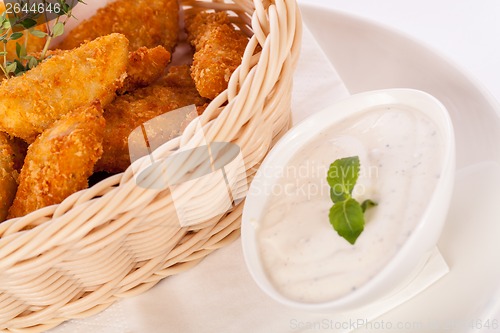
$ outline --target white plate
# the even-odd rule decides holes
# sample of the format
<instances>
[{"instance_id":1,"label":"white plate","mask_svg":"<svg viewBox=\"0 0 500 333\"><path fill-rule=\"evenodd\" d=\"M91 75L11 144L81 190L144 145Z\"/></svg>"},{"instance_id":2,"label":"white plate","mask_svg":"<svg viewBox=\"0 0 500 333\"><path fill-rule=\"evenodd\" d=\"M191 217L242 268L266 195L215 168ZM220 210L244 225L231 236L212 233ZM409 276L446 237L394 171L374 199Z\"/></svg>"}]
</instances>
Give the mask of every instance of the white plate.
<instances>
[{"instance_id":1,"label":"white plate","mask_svg":"<svg viewBox=\"0 0 500 333\"><path fill-rule=\"evenodd\" d=\"M382 320L393 325L391 332L466 332L461 326L446 329L443 324L454 323L459 326L463 320L476 320L490 317L490 313L499 310L500 288L500 269L496 253L500 253L500 214L497 210L500 192L496 185L500 183L500 150L496 147L500 142L500 123L496 113L499 109L470 79L448 62L425 47L391 31L364 21L323 9L303 6L304 17L352 92L390 88L413 88L426 91L438 97L449 109L456 129L458 166L462 171L457 175L456 194L452 203L452 210L439 245L452 270L447 276L425 292L376 321L373 330L360 330L360 332L387 332L380 324ZM108 310L93 317L64 324L51 332L72 333L96 332L102 333L147 332L153 333L176 332L221 332L284 333L335 332L336 318L326 313L313 317L301 312L287 309L263 294L251 278L244 264L240 242L236 242L210 255L196 267L176 276L169 277L148 292L116 303ZM396 329L397 323L407 323L414 326L407 329ZM305 110L320 105L322 101L310 101ZM436 324L434 329L424 329L427 323Z\"/></svg>"},{"instance_id":2,"label":"white plate","mask_svg":"<svg viewBox=\"0 0 500 333\"><path fill-rule=\"evenodd\" d=\"M454 125L457 144L457 181L448 219L438 246L452 269L449 274L422 294L378 319L378 324L385 322L408 324L414 332L441 332L445 331L464 332L479 330L486 332L500 331L495 320L500 320L500 266L497 261L500 250L500 213L497 208L500 195L500 107L476 83L450 62L428 48L405 36L373 23L323 8L311 6L302 6L305 21L332 62L351 93L386 88L403 87L423 90L437 97L449 110ZM362 332L377 332L385 331L372 325L370 329L363 329Z\"/></svg>"}]
</instances>

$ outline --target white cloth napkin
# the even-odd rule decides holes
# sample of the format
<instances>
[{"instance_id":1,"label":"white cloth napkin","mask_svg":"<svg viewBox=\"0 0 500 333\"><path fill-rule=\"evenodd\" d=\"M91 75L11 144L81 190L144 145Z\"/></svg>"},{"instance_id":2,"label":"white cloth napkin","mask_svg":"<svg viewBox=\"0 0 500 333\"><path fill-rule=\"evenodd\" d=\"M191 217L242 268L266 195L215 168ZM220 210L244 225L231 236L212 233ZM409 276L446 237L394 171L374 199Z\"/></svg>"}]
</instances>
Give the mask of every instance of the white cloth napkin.
<instances>
[{"instance_id":1,"label":"white cloth napkin","mask_svg":"<svg viewBox=\"0 0 500 333\"><path fill-rule=\"evenodd\" d=\"M167 278L149 291L141 295L119 301L98 315L89 318L69 321L50 331L50 333L133 333L137 332L160 333L171 332L194 333L215 332L219 333L244 332L265 333L326 331L331 332L349 332L359 325L374 319L419 293L447 272L448 268L437 250L433 254L420 275L408 286L393 296L369 307L347 314L319 313L310 313L285 307L266 296L257 286L250 276L244 262L240 240L210 255L196 267L179 275ZM302 55L296 72L293 96L293 115L294 123L298 123L310 114L321 110L337 100L349 96L348 91L307 28L304 32Z\"/></svg>"}]
</instances>

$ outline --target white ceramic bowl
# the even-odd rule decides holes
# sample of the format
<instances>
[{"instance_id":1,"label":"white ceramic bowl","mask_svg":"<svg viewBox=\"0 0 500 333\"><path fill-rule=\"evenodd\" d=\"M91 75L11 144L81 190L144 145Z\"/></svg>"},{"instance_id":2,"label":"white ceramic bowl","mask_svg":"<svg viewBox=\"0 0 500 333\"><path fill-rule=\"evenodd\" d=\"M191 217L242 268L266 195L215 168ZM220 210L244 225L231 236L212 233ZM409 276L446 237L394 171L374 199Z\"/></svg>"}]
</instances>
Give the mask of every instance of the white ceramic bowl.
<instances>
[{"instance_id":1,"label":"white ceramic bowl","mask_svg":"<svg viewBox=\"0 0 500 333\"><path fill-rule=\"evenodd\" d=\"M320 112L313 115L289 131L276 145L271 151L261 166L260 170L266 170L265 174L259 170L252 182L243 212L242 223L242 243L245 260L251 275L262 290L275 300L289 306L313 311L330 310L339 311L350 310L367 305L406 285L414 275L420 271L436 244L443 228L452 194L455 172L455 145L453 127L447 111L439 101L427 93L409 89L391 89L363 93L351 96ZM375 107L384 107L393 106L410 107L423 113L433 120L444 138L443 161L441 167L441 176L436 185L434 192L430 194L429 203L413 232L397 253L381 271L365 284L344 296L333 300L316 303L296 301L286 297L279 292L268 278L261 259L258 242L256 228L261 220L272 192L264 189L271 189L279 179L278 174L272 175L273 169L277 172L286 165L298 150L313 139L318 132L344 120L349 117Z\"/></svg>"}]
</instances>

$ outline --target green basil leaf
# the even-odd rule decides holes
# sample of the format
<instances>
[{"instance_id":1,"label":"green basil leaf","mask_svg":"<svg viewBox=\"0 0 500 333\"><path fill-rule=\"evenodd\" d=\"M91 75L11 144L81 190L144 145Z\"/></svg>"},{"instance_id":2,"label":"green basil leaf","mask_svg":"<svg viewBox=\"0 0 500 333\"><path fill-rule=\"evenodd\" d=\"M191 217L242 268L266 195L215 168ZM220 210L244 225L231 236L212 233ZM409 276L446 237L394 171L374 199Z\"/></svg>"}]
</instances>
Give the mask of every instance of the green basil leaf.
<instances>
[{"instance_id":1,"label":"green basil leaf","mask_svg":"<svg viewBox=\"0 0 500 333\"><path fill-rule=\"evenodd\" d=\"M349 243L354 244L364 229L365 221L363 211L360 204L355 199L348 199L348 200L335 204L330 210L329 216L330 222L339 235L348 241Z\"/></svg>"},{"instance_id":2,"label":"green basil leaf","mask_svg":"<svg viewBox=\"0 0 500 333\"><path fill-rule=\"evenodd\" d=\"M360 161L358 156L354 156L336 160L335 162L331 164L328 173L327 179L328 183L333 190L337 194L342 194L346 197L350 197L355 186L359 175L360 165ZM342 197L342 195L338 195L338 198Z\"/></svg>"},{"instance_id":3,"label":"green basil leaf","mask_svg":"<svg viewBox=\"0 0 500 333\"><path fill-rule=\"evenodd\" d=\"M372 207L377 206L377 203L371 200L365 200L361 205L361 206L363 213L367 211L366 210Z\"/></svg>"},{"instance_id":4,"label":"green basil leaf","mask_svg":"<svg viewBox=\"0 0 500 333\"><path fill-rule=\"evenodd\" d=\"M343 187L341 185L337 184L335 186L331 187L330 188L330 197L333 203L338 203L347 200L349 197L344 191Z\"/></svg>"}]
</instances>

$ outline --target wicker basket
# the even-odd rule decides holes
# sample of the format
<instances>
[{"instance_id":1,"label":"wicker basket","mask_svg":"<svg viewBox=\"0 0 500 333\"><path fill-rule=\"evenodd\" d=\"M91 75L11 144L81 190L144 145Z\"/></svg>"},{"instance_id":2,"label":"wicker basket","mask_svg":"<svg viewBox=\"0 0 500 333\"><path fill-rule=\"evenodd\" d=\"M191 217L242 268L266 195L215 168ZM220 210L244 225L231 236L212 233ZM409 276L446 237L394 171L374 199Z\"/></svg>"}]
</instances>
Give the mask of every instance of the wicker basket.
<instances>
[{"instance_id":1,"label":"wicker basket","mask_svg":"<svg viewBox=\"0 0 500 333\"><path fill-rule=\"evenodd\" d=\"M139 294L151 288L163 278L182 272L194 266L208 254L238 238L242 203L223 215L189 227L181 227L178 222L170 191L145 189L136 185L132 167L124 173L108 178L87 190L76 193L59 205L47 207L22 218L0 223L0 332L41 332L70 319L89 316L101 311L120 298ZM154 152L156 158L163 158L180 148L195 144L200 140L200 131L208 142L221 141L234 143L240 146L246 170L246 183L250 181L256 169L275 141L289 128L293 71L299 56L302 24L300 14L295 0L257 0L209 1L191 0L181 2L184 12L211 9L229 11L234 23L251 37L242 64L231 76L228 90L213 100L199 120L200 126L189 126L181 136L166 143ZM207 198L206 207L210 206L211 198Z\"/></svg>"}]
</instances>

